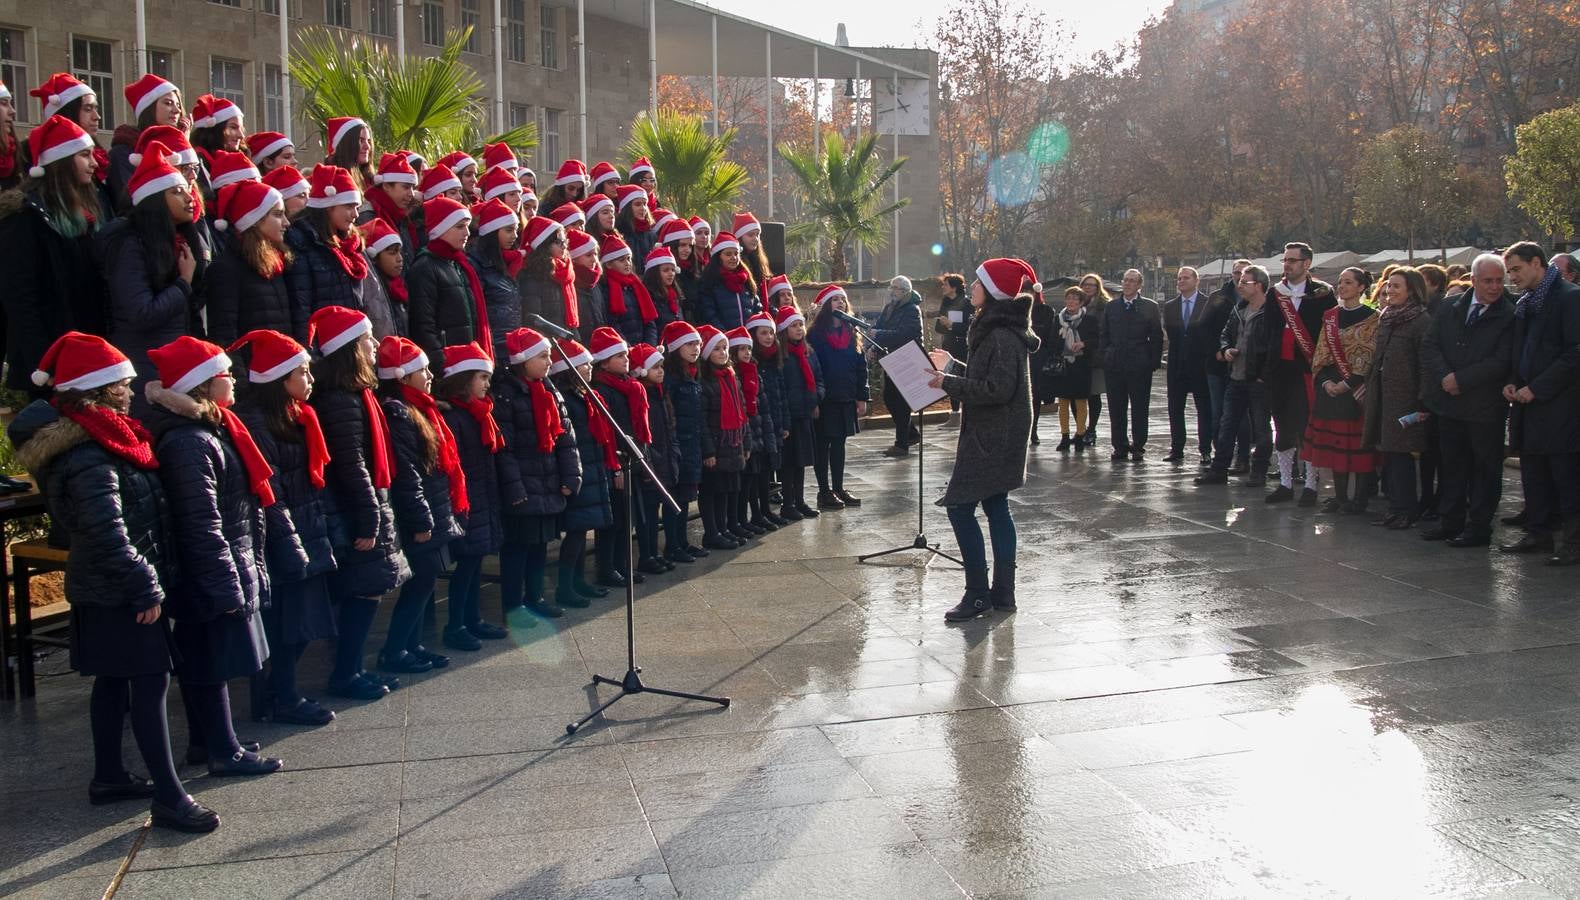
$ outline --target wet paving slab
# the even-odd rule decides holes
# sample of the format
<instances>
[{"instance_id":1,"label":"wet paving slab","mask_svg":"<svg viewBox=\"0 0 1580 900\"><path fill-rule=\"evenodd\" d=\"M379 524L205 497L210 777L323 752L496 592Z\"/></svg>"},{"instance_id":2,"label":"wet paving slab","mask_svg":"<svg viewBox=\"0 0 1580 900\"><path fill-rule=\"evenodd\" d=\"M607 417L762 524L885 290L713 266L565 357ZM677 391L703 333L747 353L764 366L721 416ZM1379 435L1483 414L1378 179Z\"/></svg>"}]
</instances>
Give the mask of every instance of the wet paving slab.
<instances>
[{"instance_id":1,"label":"wet paving slab","mask_svg":"<svg viewBox=\"0 0 1580 900\"><path fill-rule=\"evenodd\" d=\"M964 586L957 567L911 550L861 565L855 555L909 544L914 534L914 460L885 460L881 433L854 439L847 486L869 502L803 523L642 586L636 609L643 679L656 686L731 695L728 709L652 694L624 699L575 736L563 726L613 694L589 677L624 671L625 613L617 598L514 634L373 704L343 704L333 725L314 731L246 720L245 684L233 685L239 732L286 759L285 773L251 781L218 780L183 766L189 790L225 817L218 834L196 838L149 831L137 806L88 807L87 687L56 653L43 658L37 699L0 709L0 896L130 897L919 898L1580 898L1580 573L1486 550L1455 550L1315 510L1265 504L1259 487L1192 487L1193 465L1110 463L1106 453L1058 454L1049 443L1032 449L1026 488L1011 497L1018 525L1019 610L953 626L941 620ZM945 517L933 505L953 456L952 432L928 429L927 537L955 552ZM322 683L328 648L314 647L302 664L303 684ZM1517 472L1509 472L1502 514L1518 509ZM173 740L187 741L178 698L171 698ZM483 608L497 610L497 587L487 586Z\"/></svg>"}]
</instances>

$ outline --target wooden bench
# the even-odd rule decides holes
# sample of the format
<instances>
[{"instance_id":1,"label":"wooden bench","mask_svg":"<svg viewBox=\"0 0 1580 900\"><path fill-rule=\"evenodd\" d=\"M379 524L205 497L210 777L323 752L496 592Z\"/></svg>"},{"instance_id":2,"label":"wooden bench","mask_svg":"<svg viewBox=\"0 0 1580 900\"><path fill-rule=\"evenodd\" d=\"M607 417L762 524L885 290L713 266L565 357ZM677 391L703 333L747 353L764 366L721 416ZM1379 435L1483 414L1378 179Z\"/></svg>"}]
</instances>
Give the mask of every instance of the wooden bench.
<instances>
[{"instance_id":1,"label":"wooden bench","mask_svg":"<svg viewBox=\"0 0 1580 900\"><path fill-rule=\"evenodd\" d=\"M35 683L33 654L36 643L67 648L69 642L61 638L34 634L30 592L30 578L43 573L64 570L69 551L51 547L43 538L14 542L9 546L11 562L11 595L14 599L15 626L7 641L7 655L15 657L15 678L8 678L5 686L6 698L11 699L19 693L24 700L35 695ZM11 614L0 608L0 616L8 632L12 631L10 622Z\"/></svg>"}]
</instances>

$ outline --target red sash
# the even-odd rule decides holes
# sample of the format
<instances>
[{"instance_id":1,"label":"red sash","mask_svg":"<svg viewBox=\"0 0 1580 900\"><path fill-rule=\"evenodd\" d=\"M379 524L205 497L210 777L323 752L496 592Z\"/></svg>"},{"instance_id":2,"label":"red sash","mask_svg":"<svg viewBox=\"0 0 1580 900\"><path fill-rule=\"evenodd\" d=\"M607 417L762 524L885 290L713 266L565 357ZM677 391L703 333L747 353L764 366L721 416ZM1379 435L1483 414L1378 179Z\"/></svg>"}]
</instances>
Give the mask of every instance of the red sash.
<instances>
[{"instance_id":1,"label":"red sash","mask_svg":"<svg viewBox=\"0 0 1580 900\"><path fill-rule=\"evenodd\" d=\"M1330 346L1337 367L1341 375L1347 382L1352 376L1352 371L1341 341L1338 319L1342 307L1336 306L1325 312L1323 320L1323 333ZM1364 400L1365 384L1352 388L1352 395L1358 404Z\"/></svg>"},{"instance_id":2,"label":"red sash","mask_svg":"<svg viewBox=\"0 0 1580 900\"><path fill-rule=\"evenodd\" d=\"M1288 332L1304 358L1308 368L1314 356L1314 343L1289 296L1280 291L1277 294L1280 309L1286 324ZM1288 347L1284 348L1285 358L1291 358Z\"/></svg>"}]
</instances>

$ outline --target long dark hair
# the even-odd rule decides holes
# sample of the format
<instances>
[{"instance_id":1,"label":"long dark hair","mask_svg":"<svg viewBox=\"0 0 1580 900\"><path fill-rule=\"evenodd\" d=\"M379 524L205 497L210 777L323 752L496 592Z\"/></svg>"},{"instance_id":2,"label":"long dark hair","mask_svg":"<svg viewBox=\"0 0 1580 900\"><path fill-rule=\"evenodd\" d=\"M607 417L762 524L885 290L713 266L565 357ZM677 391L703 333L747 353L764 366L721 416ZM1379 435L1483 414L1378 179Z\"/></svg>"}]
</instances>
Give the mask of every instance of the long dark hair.
<instances>
[{"instance_id":1,"label":"long dark hair","mask_svg":"<svg viewBox=\"0 0 1580 900\"><path fill-rule=\"evenodd\" d=\"M544 210L551 212L560 206L574 199L583 199L587 198L585 183L583 182L583 193L581 198L572 198L570 191L571 185L553 185L541 201L539 207L540 211Z\"/></svg>"},{"instance_id":2,"label":"long dark hair","mask_svg":"<svg viewBox=\"0 0 1580 900\"><path fill-rule=\"evenodd\" d=\"M294 400L286 390L284 377L271 381L258 383L240 379L239 402L245 405L253 406L261 410L270 433L280 440L296 443L303 443L302 430L290 413Z\"/></svg>"},{"instance_id":3,"label":"long dark hair","mask_svg":"<svg viewBox=\"0 0 1580 900\"><path fill-rule=\"evenodd\" d=\"M374 170L372 164L372 152L368 163L358 164L357 159L361 137L366 130L365 126L358 126L349 133L342 136L334 151L327 160L327 164L346 169L357 177L359 189L365 190L374 186ZM197 139L194 132L194 144Z\"/></svg>"},{"instance_id":4,"label":"long dark hair","mask_svg":"<svg viewBox=\"0 0 1580 900\"><path fill-rule=\"evenodd\" d=\"M702 361L700 355L697 364L688 364L681 358L678 347L676 351L666 351L665 355L664 364L666 375L666 383L685 381L693 381L698 379L687 369L691 365L700 365Z\"/></svg>"},{"instance_id":5,"label":"long dark hair","mask_svg":"<svg viewBox=\"0 0 1580 900\"><path fill-rule=\"evenodd\" d=\"M439 445L438 436L425 414L414 409L409 412L409 417L417 430L421 444L422 457L421 462L424 473L431 473L437 462ZM385 379L380 381L377 391L381 398L394 400L410 408L402 390L403 386L398 379Z\"/></svg>"},{"instance_id":6,"label":"long dark hair","mask_svg":"<svg viewBox=\"0 0 1580 900\"><path fill-rule=\"evenodd\" d=\"M832 298L819 306L813 315L812 321L808 329L808 338L815 334L821 334L828 331L836 330L840 327L844 327L853 332L852 350L859 355L864 351L864 343L862 333L837 319L833 313L833 305L836 298Z\"/></svg>"},{"instance_id":7,"label":"long dark hair","mask_svg":"<svg viewBox=\"0 0 1580 900\"><path fill-rule=\"evenodd\" d=\"M372 361L358 355L358 348L361 342L359 338L350 342L331 353L321 357L313 365L315 379L330 388L351 392L358 392L376 387L378 383Z\"/></svg>"},{"instance_id":8,"label":"long dark hair","mask_svg":"<svg viewBox=\"0 0 1580 900\"><path fill-rule=\"evenodd\" d=\"M527 255L521 271L523 276L544 281L551 281L553 277L553 252L554 242L553 238L548 238L535 248L531 248Z\"/></svg>"},{"instance_id":9,"label":"long dark hair","mask_svg":"<svg viewBox=\"0 0 1580 900\"><path fill-rule=\"evenodd\" d=\"M145 266L153 291L159 291L171 284L178 275L174 240L180 234L196 254L195 234L189 226L185 229L179 228L171 217L165 196L166 191L158 191L142 199L132 207L126 217L129 236L138 240L143 251Z\"/></svg>"},{"instance_id":10,"label":"long dark hair","mask_svg":"<svg viewBox=\"0 0 1580 900\"><path fill-rule=\"evenodd\" d=\"M189 136L189 141L193 148L202 150L211 156L224 148L224 122L217 125L201 128L193 128ZM245 152L245 145L241 149Z\"/></svg>"},{"instance_id":11,"label":"long dark hair","mask_svg":"<svg viewBox=\"0 0 1580 900\"><path fill-rule=\"evenodd\" d=\"M548 378L554 386L560 393L562 397L568 400L572 397L582 398L582 385L576 375L567 369L553 374Z\"/></svg>"},{"instance_id":12,"label":"long dark hair","mask_svg":"<svg viewBox=\"0 0 1580 900\"><path fill-rule=\"evenodd\" d=\"M618 211L615 222L615 229L627 238L628 243L632 241L636 235L645 234L647 229L642 228L636 221L634 215L635 201ZM651 224L651 211L649 211L649 221Z\"/></svg>"},{"instance_id":13,"label":"long dark hair","mask_svg":"<svg viewBox=\"0 0 1580 900\"><path fill-rule=\"evenodd\" d=\"M46 215L53 227L65 237L77 237L94 230L103 216L103 210L96 189L92 183L83 184L77 180L74 156L52 162L44 168L44 175L36 179L30 177L23 187L23 191L36 191L44 207Z\"/></svg>"},{"instance_id":14,"label":"long dark hair","mask_svg":"<svg viewBox=\"0 0 1580 900\"><path fill-rule=\"evenodd\" d=\"M468 248L476 247L475 255L487 266L502 272L507 271L497 232L486 235L477 236L475 240L468 242Z\"/></svg>"},{"instance_id":15,"label":"long dark hair","mask_svg":"<svg viewBox=\"0 0 1580 900\"><path fill-rule=\"evenodd\" d=\"M761 237L762 232L758 231L758 245L755 251L747 251L743 243L740 254L742 263L752 275L755 284L762 284L771 278L772 274Z\"/></svg>"},{"instance_id":16,"label":"long dark hair","mask_svg":"<svg viewBox=\"0 0 1580 900\"><path fill-rule=\"evenodd\" d=\"M336 246L342 236L335 231L328 220L327 209L318 207L308 206L303 210L299 221L305 222L317 235L321 241L327 245Z\"/></svg>"},{"instance_id":17,"label":"long dark hair","mask_svg":"<svg viewBox=\"0 0 1580 900\"><path fill-rule=\"evenodd\" d=\"M655 304L662 304L667 305L668 299L667 290L663 284L661 272L662 266L655 266L644 271L642 279L649 292ZM679 283L679 271L677 265L675 288L681 299L681 306L685 306L685 299Z\"/></svg>"},{"instance_id":18,"label":"long dark hair","mask_svg":"<svg viewBox=\"0 0 1580 900\"><path fill-rule=\"evenodd\" d=\"M721 253L712 253L710 258L699 279L699 290L704 290L710 288L721 281L723 268ZM747 275L747 291L755 296L758 292L758 282L751 268L746 262L746 258L743 251L740 265L745 271Z\"/></svg>"},{"instance_id":19,"label":"long dark hair","mask_svg":"<svg viewBox=\"0 0 1580 900\"><path fill-rule=\"evenodd\" d=\"M57 390L53 395L53 401L60 412L71 412L90 406L99 406L110 408L109 391L114 383L87 390L71 389Z\"/></svg>"}]
</instances>

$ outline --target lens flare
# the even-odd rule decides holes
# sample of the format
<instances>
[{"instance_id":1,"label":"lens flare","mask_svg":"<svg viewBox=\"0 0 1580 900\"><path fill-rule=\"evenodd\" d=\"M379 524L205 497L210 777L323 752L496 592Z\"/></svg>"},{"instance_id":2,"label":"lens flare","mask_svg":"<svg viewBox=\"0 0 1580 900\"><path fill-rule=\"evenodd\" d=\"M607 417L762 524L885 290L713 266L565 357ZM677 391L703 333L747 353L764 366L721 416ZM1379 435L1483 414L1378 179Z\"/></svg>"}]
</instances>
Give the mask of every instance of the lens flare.
<instances>
[{"instance_id":1,"label":"lens flare","mask_svg":"<svg viewBox=\"0 0 1580 900\"><path fill-rule=\"evenodd\" d=\"M1055 166L1065 158L1069 150L1069 135L1067 129L1055 120L1037 125L1028 137L1027 146L1027 154L1040 166Z\"/></svg>"},{"instance_id":2,"label":"lens flare","mask_svg":"<svg viewBox=\"0 0 1580 900\"><path fill-rule=\"evenodd\" d=\"M931 247L931 253L935 256L942 256L945 248L941 243L934 243Z\"/></svg>"},{"instance_id":3,"label":"lens flare","mask_svg":"<svg viewBox=\"0 0 1580 900\"><path fill-rule=\"evenodd\" d=\"M1033 199L1040 179L1040 168L1025 152L1013 151L992 162L988 168L987 181L989 193L995 203L1005 206L1021 206Z\"/></svg>"}]
</instances>

